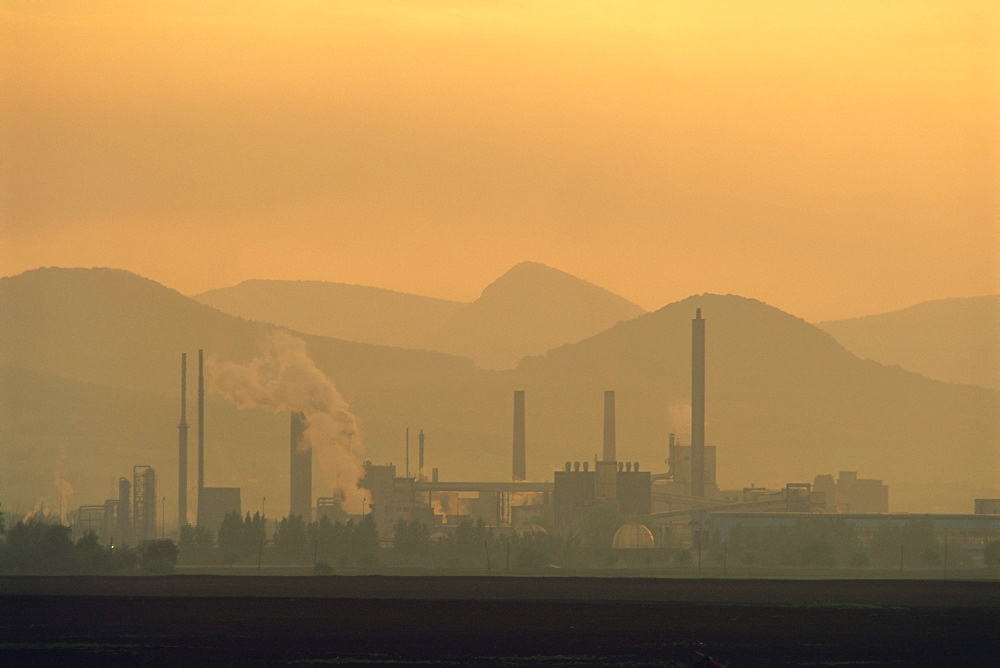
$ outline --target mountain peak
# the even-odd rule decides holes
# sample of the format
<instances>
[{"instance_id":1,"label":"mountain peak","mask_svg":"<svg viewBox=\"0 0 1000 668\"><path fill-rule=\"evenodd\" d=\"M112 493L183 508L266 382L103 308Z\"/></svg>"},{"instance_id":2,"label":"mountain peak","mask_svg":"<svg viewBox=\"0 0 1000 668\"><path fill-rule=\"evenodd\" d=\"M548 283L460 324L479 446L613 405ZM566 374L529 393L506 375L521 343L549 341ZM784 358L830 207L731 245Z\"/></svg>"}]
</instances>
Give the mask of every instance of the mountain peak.
<instances>
[{"instance_id":1,"label":"mountain peak","mask_svg":"<svg viewBox=\"0 0 1000 668\"><path fill-rule=\"evenodd\" d=\"M622 320L630 319L642 314L643 309L623 298L585 280L537 262L520 262L486 287L478 299L454 315L435 335L435 349L471 357L486 367L509 368L515 366L524 356L540 354L554 347L581 340L604 330Z\"/></svg>"}]
</instances>

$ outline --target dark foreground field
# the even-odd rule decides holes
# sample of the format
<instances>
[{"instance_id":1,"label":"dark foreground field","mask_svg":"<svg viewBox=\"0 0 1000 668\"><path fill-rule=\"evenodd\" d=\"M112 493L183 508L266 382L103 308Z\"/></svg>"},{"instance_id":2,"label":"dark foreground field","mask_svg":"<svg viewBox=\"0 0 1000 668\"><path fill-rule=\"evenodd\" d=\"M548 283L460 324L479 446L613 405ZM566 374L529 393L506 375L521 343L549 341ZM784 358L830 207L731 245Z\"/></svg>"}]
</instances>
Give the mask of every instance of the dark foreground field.
<instances>
[{"instance_id":1,"label":"dark foreground field","mask_svg":"<svg viewBox=\"0 0 1000 668\"><path fill-rule=\"evenodd\" d=\"M1000 665L1000 583L952 581L876 581L613 579L586 578L304 577L297 578L178 576L159 578L0 578L0 665L218 665L358 663L426 664L693 665L700 649L731 666L840 665L956 666Z\"/></svg>"}]
</instances>

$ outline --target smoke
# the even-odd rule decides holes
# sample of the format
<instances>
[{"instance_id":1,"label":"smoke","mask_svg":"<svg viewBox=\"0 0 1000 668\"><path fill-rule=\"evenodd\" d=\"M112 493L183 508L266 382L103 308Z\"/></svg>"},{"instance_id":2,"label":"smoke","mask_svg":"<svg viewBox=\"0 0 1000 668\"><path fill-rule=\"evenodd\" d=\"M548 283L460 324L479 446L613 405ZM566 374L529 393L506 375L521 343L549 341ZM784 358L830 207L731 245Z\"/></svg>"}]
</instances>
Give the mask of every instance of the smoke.
<instances>
[{"instance_id":1,"label":"smoke","mask_svg":"<svg viewBox=\"0 0 1000 668\"><path fill-rule=\"evenodd\" d=\"M521 506L538 505L543 502L544 493L540 492L515 492L510 495L510 506Z\"/></svg>"},{"instance_id":2,"label":"smoke","mask_svg":"<svg viewBox=\"0 0 1000 668\"><path fill-rule=\"evenodd\" d=\"M63 464L66 458L65 446L60 446L58 459L54 475L54 483L59 495L59 515L60 523L65 525L67 522L68 506L69 496L73 494L74 490L72 486L65 478L63 474Z\"/></svg>"},{"instance_id":3,"label":"smoke","mask_svg":"<svg viewBox=\"0 0 1000 668\"><path fill-rule=\"evenodd\" d=\"M668 410L673 428L676 433L690 434L691 428L691 421L692 407L690 403L686 402L676 402L668 405Z\"/></svg>"},{"instance_id":4,"label":"smoke","mask_svg":"<svg viewBox=\"0 0 1000 668\"><path fill-rule=\"evenodd\" d=\"M23 520L26 523L37 517L44 519L46 515L46 498L39 498L32 509L26 514Z\"/></svg>"},{"instance_id":5,"label":"smoke","mask_svg":"<svg viewBox=\"0 0 1000 668\"><path fill-rule=\"evenodd\" d=\"M434 514L441 516L441 523L447 523L447 519L448 511L445 504L440 500L436 498L431 498L431 504Z\"/></svg>"},{"instance_id":6,"label":"smoke","mask_svg":"<svg viewBox=\"0 0 1000 668\"><path fill-rule=\"evenodd\" d=\"M212 390L242 408L259 408L275 412L301 412L305 418L305 427L299 447L304 450L313 449L321 471L334 496L341 497L344 508L356 508L362 504L365 495L357 486L364 472L361 460L364 450L359 423L333 382L319 369L308 355L305 342L284 332L279 332L268 338L262 354L246 364L224 363L210 358L207 362L208 379Z\"/></svg>"}]
</instances>

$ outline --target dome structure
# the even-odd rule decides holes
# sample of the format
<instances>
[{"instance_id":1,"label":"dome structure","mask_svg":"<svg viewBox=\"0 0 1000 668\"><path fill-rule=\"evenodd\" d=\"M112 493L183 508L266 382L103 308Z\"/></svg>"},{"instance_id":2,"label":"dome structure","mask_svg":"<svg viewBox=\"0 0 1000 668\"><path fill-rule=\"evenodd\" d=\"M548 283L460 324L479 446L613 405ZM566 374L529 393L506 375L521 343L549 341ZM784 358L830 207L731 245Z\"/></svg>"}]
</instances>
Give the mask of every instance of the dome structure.
<instances>
[{"instance_id":1,"label":"dome structure","mask_svg":"<svg viewBox=\"0 0 1000 668\"><path fill-rule=\"evenodd\" d=\"M620 527L616 532L613 538L612 545L612 549L640 549L653 548L655 544L653 535L647 527L639 523L627 523Z\"/></svg>"}]
</instances>

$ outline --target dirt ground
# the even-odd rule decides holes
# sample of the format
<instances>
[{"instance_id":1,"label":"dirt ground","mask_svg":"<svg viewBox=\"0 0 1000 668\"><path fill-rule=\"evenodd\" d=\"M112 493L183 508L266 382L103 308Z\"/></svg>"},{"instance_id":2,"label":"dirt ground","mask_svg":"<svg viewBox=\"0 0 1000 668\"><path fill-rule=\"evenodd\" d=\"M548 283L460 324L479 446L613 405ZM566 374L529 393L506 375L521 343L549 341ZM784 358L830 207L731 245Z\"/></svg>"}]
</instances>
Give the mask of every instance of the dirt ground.
<instances>
[{"instance_id":1,"label":"dirt ground","mask_svg":"<svg viewBox=\"0 0 1000 668\"><path fill-rule=\"evenodd\" d=\"M627 665L692 666L701 650L730 666L863 665L935 666L996 665L1000 654L1000 582L932 581L773 580L449 577L257 577L175 576L158 578L40 577L0 578L0 665L237 665L389 663L395 665Z\"/></svg>"}]
</instances>

